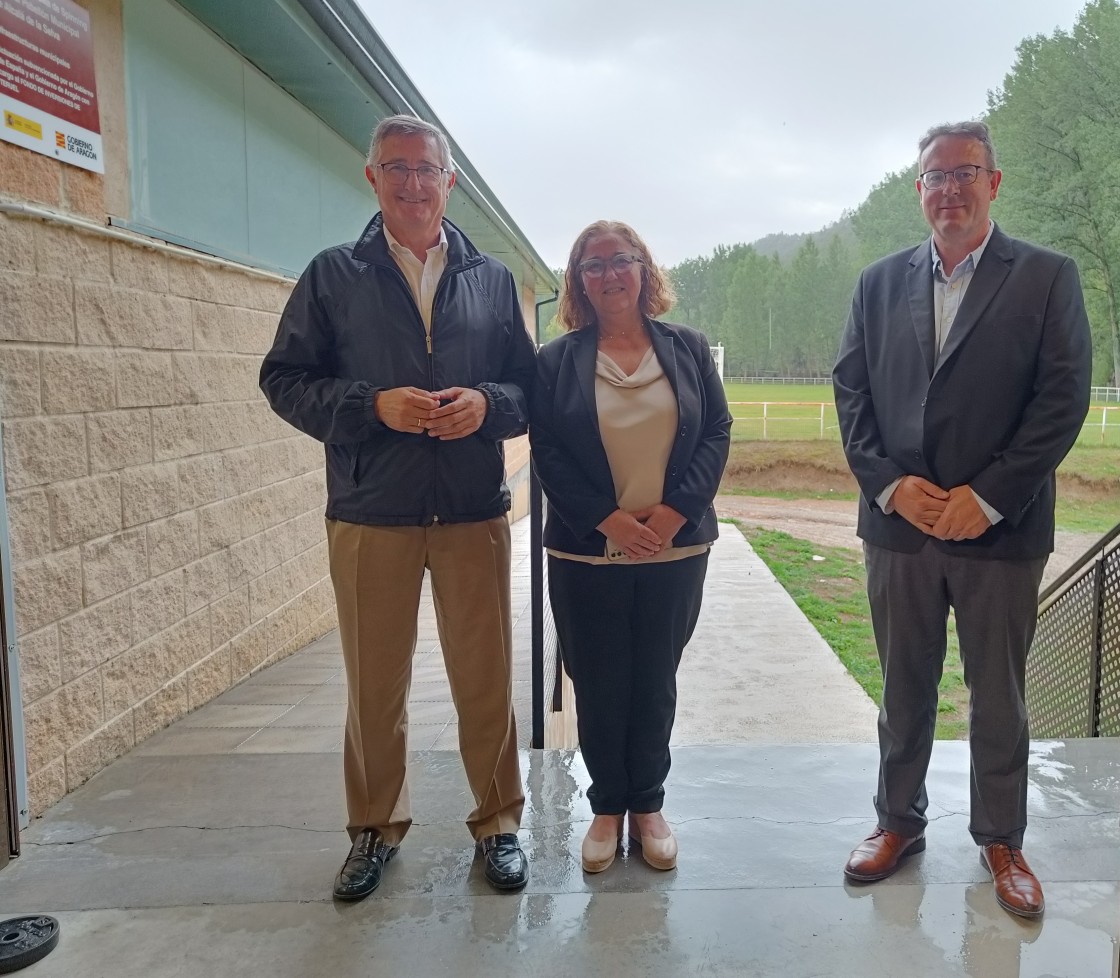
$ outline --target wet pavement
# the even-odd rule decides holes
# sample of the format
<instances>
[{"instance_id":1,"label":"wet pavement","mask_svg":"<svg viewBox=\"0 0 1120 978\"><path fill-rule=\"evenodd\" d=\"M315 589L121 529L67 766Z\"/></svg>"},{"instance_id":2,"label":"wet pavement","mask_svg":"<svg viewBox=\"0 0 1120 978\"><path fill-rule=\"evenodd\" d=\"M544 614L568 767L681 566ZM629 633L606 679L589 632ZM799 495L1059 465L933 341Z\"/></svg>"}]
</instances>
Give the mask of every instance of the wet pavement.
<instances>
[{"instance_id":1,"label":"wet pavement","mask_svg":"<svg viewBox=\"0 0 1120 978\"><path fill-rule=\"evenodd\" d=\"M1116 740L1039 742L1032 749L1027 855L1046 888L1047 914L1040 923L1023 922L1000 909L967 831L968 761L965 743L937 742L930 774L929 846L888 881L856 888L840 872L849 851L870 829L877 760L871 703L811 638L814 633L737 533L726 530L712 554L704 617L682 668L682 718L677 728L665 813L681 842L679 869L658 873L631 850L598 877L581 873L578 848L591 816L586 797L588 782L578 751L522 751L528 803L521 839L532 862L531 881L521 894L496 894L484 881L463 821L472 805L460 763L438 645L422 620L411 709L413 827L375 895L356 905L335 905L330 884L346 852L340 754L345 689L336 635L274 665L152 738L71 794L23 833L23 854L0 874L0 918L45 911L60 919L60 947L22 973L31 978L104 978L428 976L683 976L1085 978L1113 975L1120 938L1120 751ZM527 628L527 532L519 523L514 534L516 632ZM518 684L526 683L524 641L518 637Z\"/></svg>"},{"instance_id":2,"label":"wet pavement","mask_svg":"<svg viewBox=\"0 0 1120 978\"><path fill-rule=\"evenodd\" d=\"M433 749L412 755L415 823L377 893L358 905L333 905L328 886L346 850L337 764L318 753L243 756L232 751L201 756L136 750L67 798L26 835L27 854L4 872L0 916L47 910L63 925L60 947L26 975L184 978L189 975L292 976L612 975L950 976L1090 978L1112 974L1120 908L1120 837L1116 811L1120 762L1114 741L1078 741L1034 745L1027 852L1046 889L1048 912L1040 924L1017 920L1000 909L967 831L967 751L961 742L938 742L931 771L929 846L886 882L856 887L845 883L840 870L849 850L866 832L877 753L871 745L686 747L675 750L667 815L681 843L679 868L666 874L651 869L631 850L600 876L583 875L577 856L589 818L587 778L577 751L526 752L522 761L529 799L521 838L533 864L529 886L520 894L496 894L486 885L462 821L470 806L457 754Z\"/></svg>"}]
</instances>

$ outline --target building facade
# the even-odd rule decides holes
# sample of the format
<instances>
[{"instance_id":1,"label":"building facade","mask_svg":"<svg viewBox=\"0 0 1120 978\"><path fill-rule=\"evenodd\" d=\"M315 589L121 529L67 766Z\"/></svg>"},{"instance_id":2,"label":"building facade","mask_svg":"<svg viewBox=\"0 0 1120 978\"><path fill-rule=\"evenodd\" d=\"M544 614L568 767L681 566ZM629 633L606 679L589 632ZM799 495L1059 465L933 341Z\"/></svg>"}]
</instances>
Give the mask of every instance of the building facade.
<instances>
[{"instance_id":1,"label":"building facade","mask_svg":"<svg viewBox=\"0 0 1120 978\"><path fill-rule=\"evenodd\" d=\"M381 116L400 111L438 121L352 3L286 0L82 0L90 19L104 174L85 169L0 141L0 406L8 544L5 556L7 672L0 686L6 705L7 808L17 823L40 812L138 743L253 672L304 646L335 626L323 523L323 447L275 418L256 387L260 362L299 269L322 247L354 239L377 207L362 171L370 131ZM505 261L521 284L527 324L532 328L537 297L553 294L555 279L452 140L459 180L447 213L481 248ZM517 516L528 509L527 446L523 438L506 449Z\"/></svg>"}]
</instances>

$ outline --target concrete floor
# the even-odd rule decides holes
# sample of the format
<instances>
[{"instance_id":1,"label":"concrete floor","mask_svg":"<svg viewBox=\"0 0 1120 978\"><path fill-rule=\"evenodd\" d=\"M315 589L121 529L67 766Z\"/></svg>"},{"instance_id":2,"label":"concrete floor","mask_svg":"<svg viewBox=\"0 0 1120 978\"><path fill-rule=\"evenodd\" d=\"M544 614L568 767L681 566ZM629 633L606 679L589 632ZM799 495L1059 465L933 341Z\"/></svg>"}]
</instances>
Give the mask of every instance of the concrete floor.
<instances>
[{"instance_id":1,"label":"concrete floor","mask_svg":"<svg viewBox=\"0 0 1120 978\"><path fill-rule=\"evenodd\" d=\"M877 757L866 697L828 660L744 542L732 530L713 551L706 616L685 659L680 695L696 715L678 724L666 811L681 843L680 868L659 874L629 852L600 877L579 871L579 844L591 816L585 796L588 780L577 751L522 752L528 802L521 838L532 862L531 882L522 894L497 894L484 883L463 822L471 803L459 761L438 648L423 627L412 702L413 828L378 893L354 906L331 902L330 883L346 852L340 758L344 684L334 636L255 676L153 738L70 795L23 833L23 855L0 874L0 918L43 912L59 917L63 933L58 949L22 973L31 978L182 978L206 975L245 978L376 978L380 976L651 975L1088 978L1114 975L1120 938L1120 754L1116 740L1035 743L1032 756L1027 853L1046 890L1045 920L1031 925L1001 911L967 832L968 764L965 744L940 741L931 767L929 848L886 882L853 888L841 876L846 853L869 831ZM775 743L805 722L837 744ZM525 551L515 549L515 594L527 594ZM715 744L723 714L732 743ZM762 712L766 723L734 722Z\"/></svg>"},{"instance_id":2,"label":"concrete floor","mask_svg":"<svg viewBox=\"0 0 1120 978\"><path fill-rule=\"evenodd\" d=\"M523 894L497 895L484 883L462 820L470 806L457 754L436 749L413 754L415 825L376 895L357 905L334 905L329 883L346 851L337 759L317 754L172 754L154 747L133 752L66 799L27 834L25 855L3 872L0 917L46 910L60 919L63 940L51 955L25 972L31 978L185 978L189 976L321 976L612 975L936 976L1104 978L1114 966L1120 909L1119 759L1114 741L1036 744L1032 761L1028 854L1046 889L1048 908L1043 923L1027 924L1001 911L967 832L967 755L963 743L938 743L931 772L929 848L888 881L858 888L845 884L840 870L848 851L865 832L877 755L872 745L687 747L676 750L667 811L682 850L678 871L659 874L631 852L599 877L580 873L578 848L590 816L584 793L588 782L577 752L526 752L523 763L529 798L522 838L532 862L531 881Z\"/></svg>"}]
</instances>

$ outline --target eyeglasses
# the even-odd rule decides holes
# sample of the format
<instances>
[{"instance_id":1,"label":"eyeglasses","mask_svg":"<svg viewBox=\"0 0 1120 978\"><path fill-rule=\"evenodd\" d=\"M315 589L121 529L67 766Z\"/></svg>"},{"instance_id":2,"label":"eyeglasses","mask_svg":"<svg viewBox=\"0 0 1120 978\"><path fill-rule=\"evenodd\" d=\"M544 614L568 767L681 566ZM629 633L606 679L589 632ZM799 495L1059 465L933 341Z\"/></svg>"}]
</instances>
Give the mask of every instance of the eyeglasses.
<instances>
[{"instance_id":1,"label":"eyeglasses","mask_svg":"<svg viewBox=\"0 0 1120 978\"><path fill-rule=\"evenodd\" d=\"M919 177L924 187L929 190L938 190L944 186L948 178L952 177L959 187L968 186L975 182L979 171L983 170L990 173L997 172L993 169L971 164L959 166L949 171L934 169L921 173Z\"/></svg>"},{"instance_id":2,"label":"eyeglasses","mask_svg":"<svg viewBox=\"0 0 1120 978\"><path fill-rule=\"evenodd\" d=\"M578 268L581 274L591 278L600 278L605 274L608 266L618 274L622 274L629 270L633 264L643 264L642 259L635 255L619 253L606 260L599 258L592 258L579 263Z\"/></svg>"},{"instance_id":3,"label":"eyeglasses","mask_svg":"<svg viewBox=\"0 0 1120 978\"><path fill-rule=\"evenodd\" d=\"M402 163L381 163L376 165L381 169L390 185L401 186L407 182L410 173L415 173L419 183L423 186L433 187L439 184L443 175L448 172L445 168L427 164L412 168Z\"/></svg>"}]
</instances>

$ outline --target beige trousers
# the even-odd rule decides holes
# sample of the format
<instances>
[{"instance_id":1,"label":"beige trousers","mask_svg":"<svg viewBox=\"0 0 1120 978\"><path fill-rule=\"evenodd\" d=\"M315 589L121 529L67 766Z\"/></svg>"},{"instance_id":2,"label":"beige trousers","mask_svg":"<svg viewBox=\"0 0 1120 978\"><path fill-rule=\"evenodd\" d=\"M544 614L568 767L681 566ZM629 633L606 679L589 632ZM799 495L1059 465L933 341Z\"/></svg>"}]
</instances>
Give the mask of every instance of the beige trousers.
<instances>
[{"instance_id":1,"label":"beige trousers","mask_svg":"<svg viewBox=\"0 0 1120 978\"><path fill-rule=\"evenodd\" d=\"M348 703L344 750L344 773L350 838L367 828L379 830L388 844L398 845L412 825L407 772L407 708L417 634L417 620L424 570L430 570L436 621L452 696L458 714L460 751L476 805L466 821L474 839L518 830L524 805L512 697L512 637L510 603L510 530L504 516L482 522L411 527L370 526L327 520L329 556L348 686Z\"/></svg>"}]
</instances>

